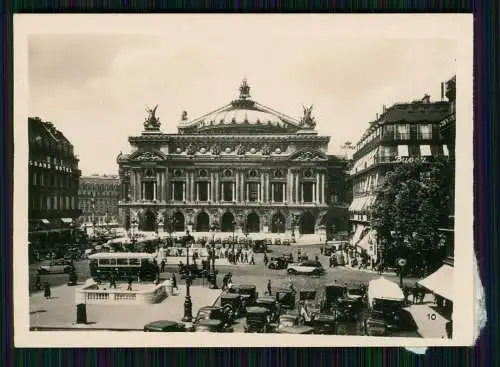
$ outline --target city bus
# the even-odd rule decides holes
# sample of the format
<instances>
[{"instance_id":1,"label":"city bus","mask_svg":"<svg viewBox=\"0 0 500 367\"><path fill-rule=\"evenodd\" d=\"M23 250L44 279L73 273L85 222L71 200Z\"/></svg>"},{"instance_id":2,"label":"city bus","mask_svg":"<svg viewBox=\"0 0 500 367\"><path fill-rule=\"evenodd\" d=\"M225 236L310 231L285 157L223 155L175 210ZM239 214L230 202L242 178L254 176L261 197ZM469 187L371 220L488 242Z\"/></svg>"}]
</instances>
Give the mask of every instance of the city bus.
<instances>
[{"instance_id":1,"label":"city bus","mask_svg":"<svg viewBox=\"0 0 500 367\"><path fill-rule=\"evenodd\" d=\"M147 253L117 252L102 252L92 254L88 256L91 276L95 281L109 281L111 272L115 272L115 280L127 280L131 278L135 280L139 279L143 281L155 281L157 274L157 265L154 261L156 255Z\"/></svg>"}]
</instances>

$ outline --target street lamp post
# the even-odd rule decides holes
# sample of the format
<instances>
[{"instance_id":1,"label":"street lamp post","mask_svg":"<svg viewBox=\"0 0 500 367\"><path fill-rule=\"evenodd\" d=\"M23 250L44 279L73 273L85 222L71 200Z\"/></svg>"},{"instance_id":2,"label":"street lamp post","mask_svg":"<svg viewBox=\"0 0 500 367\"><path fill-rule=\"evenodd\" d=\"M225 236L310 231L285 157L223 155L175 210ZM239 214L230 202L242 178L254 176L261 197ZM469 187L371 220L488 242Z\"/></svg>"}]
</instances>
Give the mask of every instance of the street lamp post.
<instances>
[{"instance_id":1,"label":"street lamp post","mask_svg":"<svg viewBox=\"0 0 500 367\"><path fill-rule=\"evenodd\" d=\"M192 237L189 233L187 230L184 238L184 242L186 250L186 261L187 265L186 284L186 293L184 305L184 316L182 320L184 322L191 322L193 318L192 313L192 303L190 295L191 275L191 270L189 262L189 246Z\"/></svg>"},{"instance_id":2,"label":"street lamp post","mask_svg":"<svg viewBox=\"0 0 500 367\"><path fill-rule=\"evenodd\" d=\"M232 243L232 250L234 256L235 244L235 233L236 223L237 225L236 221L233 221L232 224L232 238L233 236Z\"/></svg>"},{"instance_id":3,"label":"street lamp post","mask_svg":"<svg viewBox=\"0 0 500 367\"><path fill-rule=\"evenodd\" d=\"M212 244L211 255L209 261L209 267L210 265L210 259L212 263L211 269L208 270L211 271L211 275L210 275L212 283L212 289L218 289L217 283L217 279L215 267L215 234L219 226L217 222L214 222L211 227L212 233Z\"/></svg>"},{"instance_id":4,"label":"street lamp post","mask_svg":"<svg viewBox=\"0 0 500 367\"><path fill-rule=\"evenodd\" d=\"M291 227L292 233L291 232L292 237L292 242L294 243L296 242L295 235L296 218L294 214L292 214L292 220L291 224L292 228Z\"/></svg>"}]
</instances>

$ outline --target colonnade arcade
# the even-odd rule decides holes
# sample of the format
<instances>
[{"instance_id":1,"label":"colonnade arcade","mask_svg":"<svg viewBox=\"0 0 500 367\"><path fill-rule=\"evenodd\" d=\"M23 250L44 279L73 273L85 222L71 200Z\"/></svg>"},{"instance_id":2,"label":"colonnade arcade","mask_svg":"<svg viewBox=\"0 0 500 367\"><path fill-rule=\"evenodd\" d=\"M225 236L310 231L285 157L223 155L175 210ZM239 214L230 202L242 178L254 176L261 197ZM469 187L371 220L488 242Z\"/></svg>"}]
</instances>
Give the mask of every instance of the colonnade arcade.
<instances>
[{"instance_id":1,"label":"colonnade arcade","mask_svg":"<svg viewBox=\"0 0 500 367\"><path fill-rule=\"evenodd\" d=\"M158 232L183 232L187 230L194 232L208 232L212 230L212 225L216 224L217 232L257 233L261 232L268 233L286 233L292 231L292 226L295 233L308 234L315 233L317 226L322 223L324 215L323 211L308 210L289 212L279 210L261 209L214 209L210 210L198 209L176 209L172 210L164 209L146 208L148 209L131 209L125 220L136 218L139 231L154 231L158 229Z\"/></svg>"},{"instance_id":2,"label":"colonnade arcade","mask_svg":"<svg viewBox=\"0 0 500 367\"><path fill-rule=\"evenodd\" d=\"M326 169L314 167L298 168L242 168L238 169L230 168L192 168L194 169L153 167L149 168L130 169L125 187L129 200L133 202L150 201L166 203L270 203L309 204L325 205Z\"/></svg>"}]
</instances>

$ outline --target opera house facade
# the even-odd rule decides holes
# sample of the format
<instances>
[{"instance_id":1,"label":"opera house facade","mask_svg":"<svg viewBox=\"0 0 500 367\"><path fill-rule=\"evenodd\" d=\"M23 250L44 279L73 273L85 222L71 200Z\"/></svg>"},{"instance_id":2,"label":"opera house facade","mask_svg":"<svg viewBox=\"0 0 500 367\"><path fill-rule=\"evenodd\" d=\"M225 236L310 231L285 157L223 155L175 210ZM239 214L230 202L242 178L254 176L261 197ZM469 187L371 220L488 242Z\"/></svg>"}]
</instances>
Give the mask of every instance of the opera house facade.
<instances>
[{"instance_id":1,"label":"opera house facade","mask_svg":"<svg viewBox=\"0 0 500 367\"><path fill-rule=\"evenodd\" d=\"M318 234L328 209L327 149L330 137L320 136L316 130L316 122L311 113L311 108L304 108L304 116L296 119L274 110L251 99L249 86L245 79L241 84L239 97L223 107L192 120L183 112L177 134L165 134L160 129L160 121L156 114L156 108L147 110L149 115L144 122L144 129L140 136L129 137L131 152L117 156L121 188L119 206L119 215L125 229L135 225L139 231L182 232L189 230L194 234L214 230L236 233L279 233L293 237L297 234Z\"/></svg>"}]
</instances>

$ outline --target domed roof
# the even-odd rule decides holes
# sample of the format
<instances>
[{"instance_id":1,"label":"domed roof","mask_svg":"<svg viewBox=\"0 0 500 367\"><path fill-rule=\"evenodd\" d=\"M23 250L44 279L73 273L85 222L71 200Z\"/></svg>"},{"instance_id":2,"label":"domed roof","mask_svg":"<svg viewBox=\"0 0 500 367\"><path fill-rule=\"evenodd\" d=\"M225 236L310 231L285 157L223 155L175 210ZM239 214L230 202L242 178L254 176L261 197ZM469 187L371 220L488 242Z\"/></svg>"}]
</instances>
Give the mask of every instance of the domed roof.
<instances>
[{"instance_id":1,"label":"domed roof","mask_svg":"<svg viewBox=\"0 0 500 367\"><path fill-rule=\"evenodd\" d=\"M191 134L245 134L294 133L305 128L300 121L270 108L250 99L250 88L245 79L241 84L239 98L233 101L227 105L206 114L191 121L188 121L186 112L183 113L183 117L181 123L178 128L180 133Z\"/></svg>"}]
</instances>

